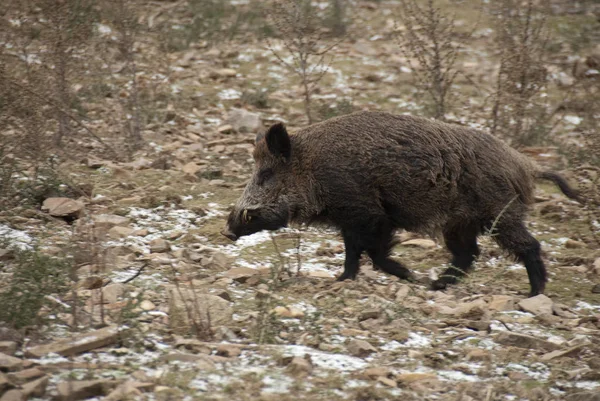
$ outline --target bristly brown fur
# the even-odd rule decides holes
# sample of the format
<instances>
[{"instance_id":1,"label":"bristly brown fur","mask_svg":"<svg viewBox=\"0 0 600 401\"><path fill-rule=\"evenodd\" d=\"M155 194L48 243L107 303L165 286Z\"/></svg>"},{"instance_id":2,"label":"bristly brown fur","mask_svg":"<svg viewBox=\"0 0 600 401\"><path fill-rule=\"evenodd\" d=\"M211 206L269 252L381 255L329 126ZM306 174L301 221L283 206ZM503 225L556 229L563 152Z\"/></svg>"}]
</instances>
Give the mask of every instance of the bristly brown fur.
<instances>
[{"instance_id":1,"label":"bristly brown fur","mask_svg":"<svg viewBox=\"0 0 600 401\"><path fill-rule=\"evenodd\" d=\"M462 274L456 270L467 271L478 254L476 237L491 228L496 218L500 216L494 228L495 240L527 266L533 294L542 293L547 274L539 254L539 244L526 230L523 221L528 208L534 201L535 178L545 178L553 181L570 197L577 195L557 173L540 172L530 160L491 135L469 128L417 117L379 112L358 112L309 126L289 136L283 124L275 124L263 135L258 135L254 156L256 163L254 176L229 218L229 228L237 236L246 235L264 229L272 229L286 225L290 221L328 224L340 229L346 246L346 264L341 279L356 277L358 270L358 257L366 251L377 266L387 272L405 278L410 276L408 270L388 257L394 232L398 228L424 233L441 232L453 258L452 267L434 284L434 288L443 288ZM240 210L248 208L257 216L253 223L244 225L239 222Z\"/></svg>"}]
</instances>

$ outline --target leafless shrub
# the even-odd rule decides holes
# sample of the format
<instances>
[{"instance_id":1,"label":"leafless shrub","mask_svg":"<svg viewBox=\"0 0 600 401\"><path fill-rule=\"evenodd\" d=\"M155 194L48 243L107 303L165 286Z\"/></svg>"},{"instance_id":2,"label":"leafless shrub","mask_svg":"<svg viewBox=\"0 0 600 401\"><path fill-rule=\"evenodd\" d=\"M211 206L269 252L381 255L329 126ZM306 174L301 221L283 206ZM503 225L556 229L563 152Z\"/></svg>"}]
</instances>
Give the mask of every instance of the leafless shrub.
<instances>
[{"instance_id":1,"label":"leafless shrub","mask_svg":"<svg viewBox=\"0 0 600 401\"><path fill-rule=\"evenodd\" d=\"M577 167L575 171L581 199L585 202L585 210L587 222L591 233L596 243L600 246L600 142L600 131L597 129L591 129L581 132L581 144L571 151L572 157L572 161Z\"/></svg>"},{"instance_id":2,"label":"leafless shrub","mask_svg":"<svg viewBox=\"0 0 600 401\"><path fill-rule=\"evenodd\" d=\"M213 336L210 312L208 306L204 312L200 310L198 306L200 303L199 297L192 280L188 280L188 288L182 287L180 283L181 280L175 267L171 264L172 277L177 293L183 304L186 315L192 330L192 334L196 336L200 340L212 340ZM187 295L191 293L193 298L189 300Z\"/></svg>"},{"instance_id":3,"label":"leafless shrub","mask_svg":"<svg viewBox=\"0 0 600 401\"><path fill-rule=\"evenodd\" d=\"M55 143L60 144L64 137L70 136L72 130L70 117L68 111L73 107L72 80L73 76L81 65L82 47L89 39L93 33L92 24L95 15L94 4L93 0L66 0L58 2L54 0L41 0L33 1L25 0L20 3L29 17L21 23L29 30L29 35L37 35L36 40L48 51L36 53L42 62L47 77L51 79L49 87L45 81L43 88L50 88L50 93L44 93L46 97L51 98L60 106L55 108L58 128L54 137Z\"/></svg>"},{"instance_id":4,"label":"leafless shrub","mask_svg":"<svg viewBox=\"0 0 600 401\"><path fill-rule=\"evenodd\" d=\"M411 65L418 85L429 94L433 104L433 116L438 119L444 120L453 100L451 90L454 81L459 71L454 67L461 48L460 41L455 29L454 17L445 15L440 9L435 6L433 0L429 0L422 6L418 0L400 0L400 8L399 19L403 26L398 29L400 49L409 62L415 59L417 66Z\"/></svg>"},{"instance_id":5,"label":"leafless shrub","mask_svg":"<svg viewBox=\"0 0 600 401\"><path fill-rule=\"evenodd\" d=\"M329 53L339 42L326 39L324 30L320 27L315 7L307 0L275 0L269 12L275 28L283 42L283 49L288 56L284 56L270 41L267 41L269 49L283 66L300 78L300 83L303 89L303 99L305 112L310 125L314 120L311 110L311 96L327 71L332 59Z\"/></svg>"},{"instance_id":6,"label":"leafless shrub","mask_svg":"<svg viewBox=\"0 0 600 401\"><path fill-rule=\"evenodd\" d=\"M141 116L140 95L137 79L137 68L135 42L140 28L137 22L137 16L130 3L125 0L105 0L105 11L117 34L117 45L119 59L124 62L121 72L127 76L129 83L122 89L126 90L126 96L119 96L123 104L124 114L124 130L126 134L126 140L125 142L130 158L132 153L140 148L142 144L141 128L142 122Z\"/></svg>"},{"instance_id":7,"label":"leafless shrub","mask_svg":"<svg viewBox=\"0 0 600 401\"><path fill-rule=\"evenodd\" d=\"M551 125L550 120L552 116L546 99L542 93L547 83L547 72L544 66L547 54L546 50L549 36L545 28L546 22L545 14L536 8L533 0L528 0L524 6L522 1L512 0L501 0L495 4L497 37L496 41L500 54L500 64L495 86L491 116L489 122L491 133L502 136L515 145L530 145L548 133Z\"/></svg>"},{"instance_id":8,"label":"leafless shrub","mask_svg":"<svg viewBox=\"0 0 600 401\"><path fill-rule=\"evenodd\" d=\"M346 34L347 28L346 13L348 5L346 0L329 0L329 14L327 20L327 24L330 28L332 35L337 36L342 36Z\"/></svg>"}]
</instances>

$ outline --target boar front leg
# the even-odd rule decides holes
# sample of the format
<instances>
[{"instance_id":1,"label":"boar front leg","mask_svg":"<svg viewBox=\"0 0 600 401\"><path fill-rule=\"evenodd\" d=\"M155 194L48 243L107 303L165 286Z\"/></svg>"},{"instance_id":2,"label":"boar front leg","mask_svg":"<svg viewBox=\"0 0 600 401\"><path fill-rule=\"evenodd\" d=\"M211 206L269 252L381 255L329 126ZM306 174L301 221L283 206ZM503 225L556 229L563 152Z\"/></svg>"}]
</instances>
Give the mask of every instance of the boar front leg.
<instances>
[{"instance_id":1,"label":"boar front leg","mask_svg":"<svg viewBox=\"0 0 600 401\"><path fill-rule=\"evenodd\" d=\"M359 239L352 233L347 231L342 231L345 248L345 256L344 271L337 279L337 281L343 281L347 279L355 279L359 271L359 264L361 255L364 250L361 246Z\"/></svg>"}]
</instances>

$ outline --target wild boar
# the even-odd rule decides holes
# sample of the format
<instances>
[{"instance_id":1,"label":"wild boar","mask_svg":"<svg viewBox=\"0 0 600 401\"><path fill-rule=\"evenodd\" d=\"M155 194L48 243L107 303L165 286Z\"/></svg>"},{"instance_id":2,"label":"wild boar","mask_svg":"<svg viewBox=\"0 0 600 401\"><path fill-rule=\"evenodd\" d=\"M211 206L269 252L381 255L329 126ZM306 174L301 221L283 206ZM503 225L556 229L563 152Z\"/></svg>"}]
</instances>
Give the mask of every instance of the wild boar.
<instances>
[{"instance_id":1,"label":"wild boar","mask_svg":"<svg viewBox=\"0 0 600 401\"><path fill-rule=\"evenodd\" d=\"M528 231L523 222L528 208L534 201L534 180L538 178L551 180L570 198L577 199L577 194L560 175L553 172L542 172L523 155L489 134L465 127L412 116L371 111L349 114L309 126L290 136L282 123L273 124L266 132L257 135L253 155L255 163L253 175L229 216L222 234L232 240L263 230L275 230L286 226L291 222L328 225L340 229L345 247L344 271L337 280L354 279L359 271L359 258L366 251L376 268L403 279L414 278L406 267L389 257L396 229L425 233L439 232L443 235L445 245L452 255L451 266L431 285L435 289L444 289L470 270L479 253L477 237L493 228L494 238L498 244L526 266L532 296L543 293L548 275L540 254L540 244Z\"/></svg>"}]
</instances>

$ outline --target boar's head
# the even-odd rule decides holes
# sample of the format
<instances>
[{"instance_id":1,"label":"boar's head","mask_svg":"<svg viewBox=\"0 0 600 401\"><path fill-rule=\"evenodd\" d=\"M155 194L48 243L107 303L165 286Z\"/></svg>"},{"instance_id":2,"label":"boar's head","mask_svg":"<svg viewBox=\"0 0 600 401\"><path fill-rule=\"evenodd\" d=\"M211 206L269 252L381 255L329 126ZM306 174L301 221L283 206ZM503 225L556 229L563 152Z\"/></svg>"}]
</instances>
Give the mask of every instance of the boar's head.
<instances>
[{"instance_id":1,"label":"boar's head","mask_svg":"<svg viewBox=\"0 0 600 401\"><path fill-rule=\"evenodd\" d=\"M275 230L282 227L286 227L290 218L290 208L288 194L293 179L291 161L292 151L290 138L284 125L278 122L270 127L266 133L257 135L253 156L255 163L253 174L242 195L229 215L226 227L220 232L225 236L234 241L240 237L264 230Z\"/></svg>"}]
</instances>

